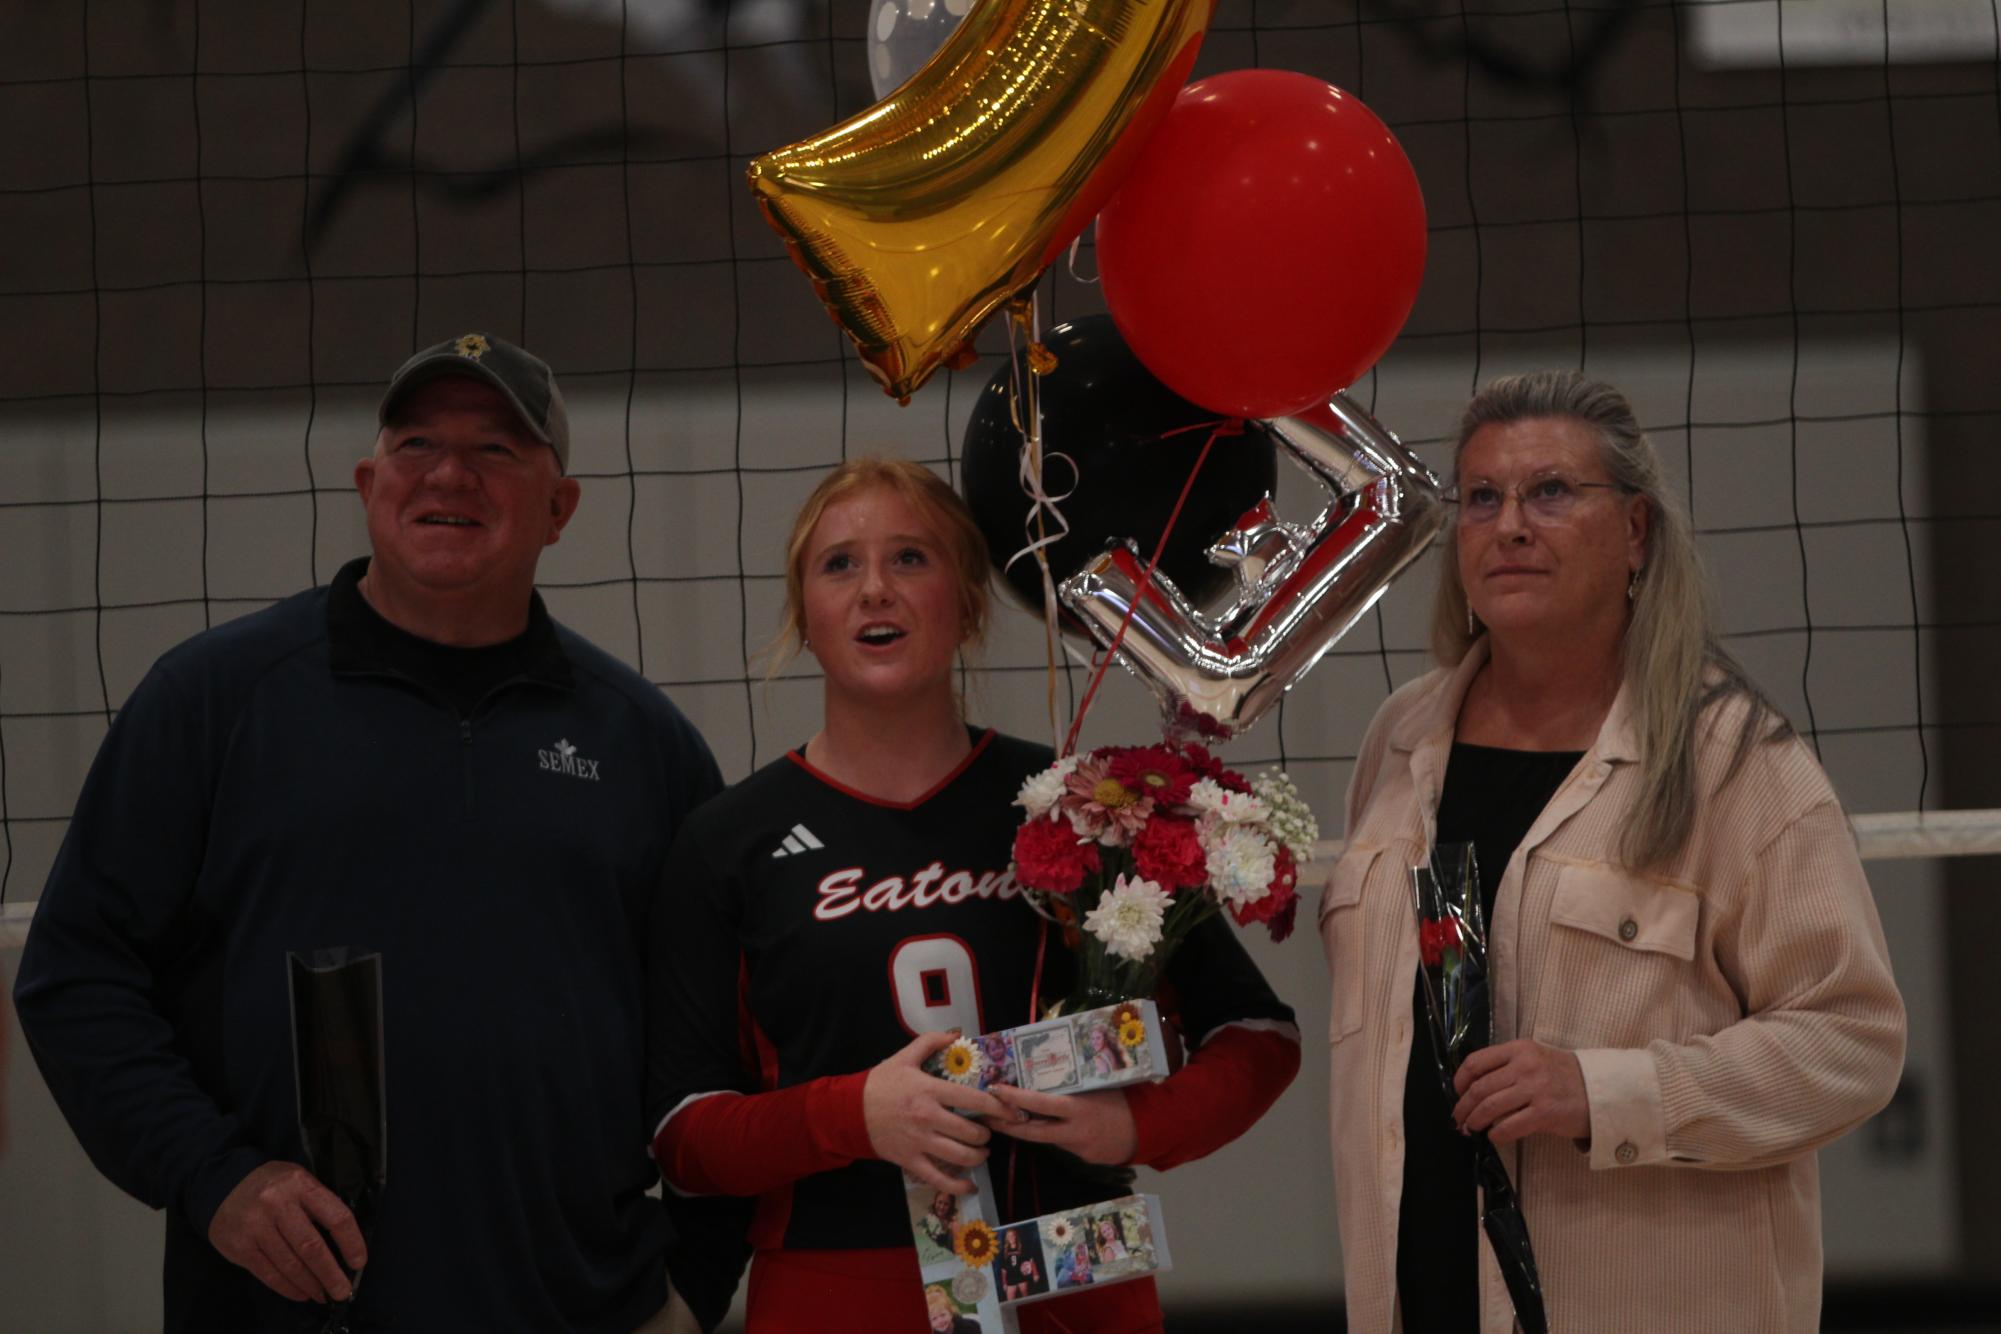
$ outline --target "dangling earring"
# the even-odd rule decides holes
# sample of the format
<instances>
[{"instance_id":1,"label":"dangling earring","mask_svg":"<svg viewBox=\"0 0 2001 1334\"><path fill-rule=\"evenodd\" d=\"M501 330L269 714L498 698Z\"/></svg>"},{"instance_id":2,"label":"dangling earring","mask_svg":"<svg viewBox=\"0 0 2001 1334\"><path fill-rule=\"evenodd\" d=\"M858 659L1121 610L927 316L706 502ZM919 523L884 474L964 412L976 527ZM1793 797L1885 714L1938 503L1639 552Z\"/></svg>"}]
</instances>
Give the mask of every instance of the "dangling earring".
<instances>
[{"instance_id":1,"label":"dangling earring","mask_svg":"<svg viewBox=\"0 0 2001 1334\"><path fill-rule=\"evenodd\" d=\"M1635 601L1640 583L1641 570L1636 568L1631 573L1627 590L1627 595L1629 602Z\"/></svg>"},{"instance_id":2,"label":"dangling earring","mask_svg":"<svg viewBox=\"0 0 2001 1334\"><path fill-rule=\"evenodd\" d=\"M1467 633L1470 639L1477 634L1474 613L1469 601L1466 608Z\"/></svg>"}]
</instances>

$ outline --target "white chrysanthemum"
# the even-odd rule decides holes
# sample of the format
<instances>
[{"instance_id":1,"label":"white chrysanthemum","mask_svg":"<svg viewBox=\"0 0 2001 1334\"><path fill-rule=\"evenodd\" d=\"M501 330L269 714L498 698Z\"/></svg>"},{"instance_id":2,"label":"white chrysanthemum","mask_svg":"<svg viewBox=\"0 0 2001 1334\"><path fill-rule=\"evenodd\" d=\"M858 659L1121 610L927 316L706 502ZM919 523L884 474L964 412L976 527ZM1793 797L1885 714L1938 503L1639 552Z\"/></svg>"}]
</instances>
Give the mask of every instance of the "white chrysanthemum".
<instances>
[{"instance_id":1,"label":"white chrysanthemum","mask_svg":"<svg viewBox=\"0 0 2001 1334\"><path fill-rule=\"evenodd\" d=\"M1256 796L1233 791L1205 778L1195 783L1191 788L1188 804L1200 812L1213 815L1231 824L1261 822L1267 818L1266 805Z\"/></svg>"},{"instance_id":2,"label":"white chrysanthemum","mask_svg":"<svg viewBox=\"0 0 2001 1334\"><path fill-rule=\"evenodd\" d=\"M1296 864L1304 867L1312 858L1314 846L1319 836L1317 821L1310 808L1300 796L1291 776L1273 768L1253 779L1252 786L1269 810L1266 822L1272 834L1291 852Z\"/></svg>"},{"instance_id":3,"label":"white chrysanthemum","mask_svg":"<svg viewBox=\"0 0 2001 1334\"><path fill-rule=\"evenodd\" d=\"M1217 829L1213 843L1207 843L1206 867L1211 889L1228 903L1239 906L1260 900L1268 894L1276 868L1276 850L1267 837L1257 829L1242 825L1223 825Z\"/></svg>"},{"instance_id":4,"label":"white chrysanthemum","mask_svg":"<svg viewBox=\"0 0 2001 1334\"><path fill-rule=\"evenodd\" d=\"M1033 775L1025 780L1014 803L1024 808L1030 821L1042 817L1064 793L1066 777L1077 767L1077 757L1069 756L1058 760L1052 766Z\"/></svg>"},{"instance_id":5,"label":"white chrysanthemum","mask_svg":"<svg viewBox=\"0 0 2001 1334\"><path fill-rule=\"evenodd\" d=\"M1220 809L1223 796L1228 791L1210 779L1204 778L1196 781L1191 787L1187 804L1199 812L1208 813L1216 812Z\"/></svg>"},{"instance_id":6,"label":"white chrysanthemum","mask_svg":"<svg viewBox=\"0 0 2001 1334\"><path fill-rule=\"evenodd\" d=\"M1162 923L1171 897L1157 883L1139 878L1121 875L1084 919L1084 925L1112 954L1136 961L1146 959L1162 938Z\"/></svg>"}]
</instances>

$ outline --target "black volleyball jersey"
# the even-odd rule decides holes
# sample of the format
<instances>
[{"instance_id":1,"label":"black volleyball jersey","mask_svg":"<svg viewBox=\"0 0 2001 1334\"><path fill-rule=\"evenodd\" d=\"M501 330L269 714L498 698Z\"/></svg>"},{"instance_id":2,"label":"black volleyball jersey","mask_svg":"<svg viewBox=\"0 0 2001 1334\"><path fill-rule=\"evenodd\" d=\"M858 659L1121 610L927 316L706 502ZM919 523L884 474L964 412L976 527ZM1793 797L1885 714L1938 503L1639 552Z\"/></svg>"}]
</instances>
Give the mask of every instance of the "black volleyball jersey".
<instances>
[{"instance_id":1,"label":"black volleyball jersey","mask_svg":"<svg viewBox=\"0 0 2001 1334\"><path fill-rule=\"evenodd\" d=\"M651 927L655 976L649 1115L657 1127L691 1101L716 1092L756 1093L866 1071L920 1033L955 1027L978 1033L1029 1022L1042 920L1024 900L1010 870L1012 841L1022 811L1012 804L1024 779L1052 762L1050 749L989 731L977 737L966 760L926 796L907 804L884 802L844 788L791 752L704 805L685 823L655 902ZM754 1243L812 1250L909 1246L911 1226L900 1171L885 1161L863 1158L808 1175L760 1199ZM1292 1020L1219 916L1177 950L1168 970L1185 1030L1195 1037L1234 1019ZM1130 1176L996 1135L989 1167L1007 1217L1025 1217L1117 1195ZM1053 928L1047 935L1040 1001L1061 998L1069 982L1070 956Z\"/></svg>"}]
</instances>

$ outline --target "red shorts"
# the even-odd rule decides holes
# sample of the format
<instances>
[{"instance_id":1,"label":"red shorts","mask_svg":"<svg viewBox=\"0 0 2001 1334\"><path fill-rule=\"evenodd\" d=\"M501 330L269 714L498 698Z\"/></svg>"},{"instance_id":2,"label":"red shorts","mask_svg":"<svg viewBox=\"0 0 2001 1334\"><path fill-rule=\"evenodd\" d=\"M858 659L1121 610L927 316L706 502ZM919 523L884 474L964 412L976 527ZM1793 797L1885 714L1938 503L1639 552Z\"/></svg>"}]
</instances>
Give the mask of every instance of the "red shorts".
<instances>
[{"instance_id":1,"label":"red shorts","mask_svg":"<svg viewBox=\"0 0 2001 1334\"><path fill-rule=\"evenodd\" d=\"M926 1334L930 1326L915 1249L906 1248L856 1250L758 1250L750 1267L745 1334ZM1162 1334L1164 1326L1154 1280L1150 1277L1078 1292L1017 1307L1022 1334Z\"/></svg>"}]
</instances>

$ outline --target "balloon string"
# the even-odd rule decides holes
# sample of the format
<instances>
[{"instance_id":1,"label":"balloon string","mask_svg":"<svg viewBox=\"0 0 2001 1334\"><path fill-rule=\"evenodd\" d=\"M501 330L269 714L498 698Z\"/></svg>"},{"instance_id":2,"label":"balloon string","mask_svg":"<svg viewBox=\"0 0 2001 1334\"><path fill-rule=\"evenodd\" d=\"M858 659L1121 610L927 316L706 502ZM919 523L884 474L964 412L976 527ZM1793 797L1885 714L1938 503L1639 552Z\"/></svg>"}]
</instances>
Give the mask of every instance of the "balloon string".
<instances>
[{"instance_id":1,"label":"balloon string","mask_svg":"<svg viewBox=\"0 0 2001 1334\"><path fill-rule=\"evenodd\" d=\"M1028 365L1029 405L1033 430L1031 450L1034 456L1034 499L1032 503L1037 537L1034 549L1044 596L1045 656L1045 708L1053 738L1060 726L1057 702L1057 678L1059 669L1057 592L1046 550L1051 543L1068 534L1069 525L1043 487L1043 472L1045 468L1043 422L1040 407L1040 382L1045 368L1036 355L1041 350L1039 296L1032 294L1027 304L1027 333L1029 342L1024 357ZM1047 533L1043 517L1045 512L1053 516L1062 532L1056 537Z\"/></svg>"},{"instance_id":2,"label":"balloon string","mask_svg":"<svg viewBox=\"0 0 2001 1334\"><path fill-rule=\"evenodd\" d=\"M1245 418L1220 418L1200 421L1160 433L1151 439L1164 440L1205 429L1211 430L1215 436L1237 436L1245 434L1249 428Z\"/></svg>"},{"instance_id":3,"label":"balloon string","mask_svg":"<svg viewBox=\"0 0 2001 1334\"><path fill-rule=\"evenodd\" d=\"M1164 433L1162 439L1209 425L1210 433L1186 479L1150 559L1142 572L1131 600L1112 641L1100 661L1074 718L1060 753L1066 757L1073 753L1081 727L1107 670L1116 656L1138 607L1148 591L1156 568L1201 468L1218 438L1227 435L1241 434L1246 427L1240 418L1218 422L1202 423Z\"/></svg>"},{"instance_id":4,"label":"balloon string","mask_svg":"<svg viewBox=\"0 0 2001 1334\"><path fill-rule=\"evenodd\" d=\"M1081 232L1072 242L1069 248L1067 264L1069 275L1073 280L1086 285L1096 285L1101 280L1095 276L1087 278L1077 271L1077 258L1081 248L1083 236Z\"/></svg>"},{"instance_id":5,"label":"balloon string","mask_svg":"<svg viewBox=\"0 0 2001 1334\"><path fill-rule=\"evenodd\" d=\"M1046 549L1069 536L1070 528L1067 519L1057 506L1074 494L1074 487L1055 495L1044 490L1037 454L1042 462L1061 461L1075 470L1074 460L1062 452L1042 453L1038 442L1028 438L1018 469L1018 483L1033 502L1024 523L1024 531L1032 530L1039 535L1007 558L1002 567L1003 575L1020 559L1034 557L1043 570L1050 605L1045 608L1053 613L1053 582L1050 578ZM1058 530L1050 533L1044 525L1045 515L1054 521Z\"/></svg>"},{"instance_id":6,"label":"balloon string","mask_svg":"<svg viewBox=\"0 0 2001 1334\"><path fill-rule=\"evenodd\" d=\"M1032 976L1029 1014L1027 1022L1038 1022L1042 1017L1039 1002L1039 991L1046 954L1049 917L1043 914L1038 921L1038 934L1034 970Z\"/></svg>"},{"instance_id":7,"label":"balloon string","mask_svg":"<svg viewBox=\"0 0 2001 1334\"><path fill-rule=\"evenodd\" d=\"M1040 372L1036 357L1040 337L1038 297L1028 292L1010 303L1011 412L1014 426L1024 439L1018 463L1018 483L1032 500L1023 531L1033 530L1035 538L1008 558L1002 567L1003 575L1024 556L1032 556L1038 565L1044 600L1046 710L1053 742L1061 731L1057 706L1058 643L1057 634L1058 596L1046 549L1069 535L1070 525L1056 505L1075 491L1052 497L1044 487L1045 460L1039 397ZM1024 333L1030 342L1025 356L1019 341ZM1054 520L1058 531L1050 534L1045 516ZM1070 466L1075 476L1074 460L1058 454ZM1023 361L1028 365L1024 387Z\"/></svg>"},{"instance_id":8,"label":"balloon string","mask_svg":"<svg viewBox=\"0 0 2001 1334\"><path fill-rule=\"evenodd\" d=\"M1041 1019L1039 996L1042 977L1046 959L1049 916L1038 906L1039 917L1035 958L1031 980L1030 1005L1026 1022L1033 1023ZM1002 1202L1008 1216L1012 1216L1018 1167L1022 1156L1019 1143L1010 1154L1005 1196ZM1034 903L1032 896L1028 901Z\"/></svg>"}]
</instances>

